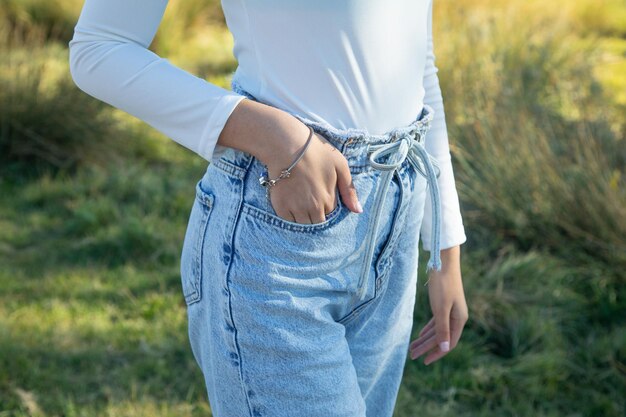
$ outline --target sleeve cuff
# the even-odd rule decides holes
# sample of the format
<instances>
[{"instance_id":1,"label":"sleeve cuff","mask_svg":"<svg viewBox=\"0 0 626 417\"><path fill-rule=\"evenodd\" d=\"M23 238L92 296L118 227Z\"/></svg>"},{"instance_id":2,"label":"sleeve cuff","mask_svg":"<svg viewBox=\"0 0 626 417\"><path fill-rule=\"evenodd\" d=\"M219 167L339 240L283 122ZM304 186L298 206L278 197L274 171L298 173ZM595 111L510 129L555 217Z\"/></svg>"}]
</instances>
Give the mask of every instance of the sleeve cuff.
<instances>
[{"instance_id":1,"label":"sleeve cuff","mask_svg":"<svg viewBox=\"0 0 626 417\"><path fill-rule=\"evenodd\" d=\"M219 137L229 117L240 102L247 97L233 92L229 92L220 99L215 109L212 113L204 129L200 142L198 154L208 161L212 160L216 152L221 154L225 148L217 143Z\"/></svg>"}]
</instances>

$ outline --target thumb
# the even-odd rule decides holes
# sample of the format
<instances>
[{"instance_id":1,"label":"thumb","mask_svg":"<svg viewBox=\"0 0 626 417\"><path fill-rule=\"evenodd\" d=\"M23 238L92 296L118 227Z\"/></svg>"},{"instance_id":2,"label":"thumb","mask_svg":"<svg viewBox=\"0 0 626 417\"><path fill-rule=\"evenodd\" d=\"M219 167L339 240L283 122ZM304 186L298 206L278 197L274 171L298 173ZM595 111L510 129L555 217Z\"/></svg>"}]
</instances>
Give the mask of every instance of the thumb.
<instances>
[{"instance_id":1,"label":"thumb","mask_svg":"<svg viewBox=\"0 0 626 417\"><path fill-rule=\"evenodd\" d=\"M342 157L342 162L336 165L337 181L337 185L342 199L350 209L352 211L360 214L363 210L359 201L355 186L353 185L352 177L347 160Z\"/></svg>"},{"instance_id":2,"label":"thumb","mask_svg":"<svg viewBox=\"0 0 626 417\"><path fill-rule=\"evenodd\" d=\"M449 351L450 347L450 327L449 310L444 310L440 312L436 318L436 340L438 344L440 351L445 352Z\"/></svg>"}]
</instances>

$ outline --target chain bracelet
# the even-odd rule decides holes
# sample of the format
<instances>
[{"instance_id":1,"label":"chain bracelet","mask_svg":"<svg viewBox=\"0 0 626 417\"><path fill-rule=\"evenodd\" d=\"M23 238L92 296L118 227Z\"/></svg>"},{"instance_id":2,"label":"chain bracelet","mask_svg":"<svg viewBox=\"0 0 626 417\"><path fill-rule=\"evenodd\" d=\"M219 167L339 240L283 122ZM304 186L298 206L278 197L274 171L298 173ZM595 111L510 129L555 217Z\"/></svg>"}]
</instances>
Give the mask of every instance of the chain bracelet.
<instances>
[{"instance_id":1,"label":"chain bracelet","mask_svg":"<svg viewBox=\"0 0 626 417\"><path fill-rule=\"evenodd\" d=\"M270 179L268 170L266 169L268 175L260 175L259 180L260 185L266 188L266 195L269 202L269 189L275 185L278 181L289 177L292 169L303 156L310 143L314 133L313 129L309 126L307 126L310 131L308 139L299 155L291 165L287 168L282 170L279 176L273 179Z\"/></svg>"}]
</instances>

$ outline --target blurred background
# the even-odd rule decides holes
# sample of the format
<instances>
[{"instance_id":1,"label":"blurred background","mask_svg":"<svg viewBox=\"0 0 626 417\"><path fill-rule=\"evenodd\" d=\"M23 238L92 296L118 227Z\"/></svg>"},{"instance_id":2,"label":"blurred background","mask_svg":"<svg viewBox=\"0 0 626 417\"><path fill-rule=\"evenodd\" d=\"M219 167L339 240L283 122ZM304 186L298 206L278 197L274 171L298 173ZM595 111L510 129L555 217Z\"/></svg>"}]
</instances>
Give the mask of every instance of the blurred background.
<instances>
[{"instance_id":1,"label":"blurred background","mask_svg":"<svg viewBox=\"0 0 626 417\"><path fill-rule=\"evenodd\" d=\"M397 406L396 416L626 416L626 389L626 0L435 0L435 47L457 182L468 239L462 247L463 277L470 316L459 345L447 356L429 366L408 359ZM140 121L86 95L75 86L69 74L67 46L83 2L79 0L0 0L0 416L210 416L203 379L188 345L185 306L180 287L179 256L197 182L208 163ZM217 0L171 0L151 49L184 69L227 89L236 64L232 54L232 41ZM415 313L414 338L432 314L421 276ZM420 254L420 275L424 270L427 253Z\"/></svg>"}]
</instances>

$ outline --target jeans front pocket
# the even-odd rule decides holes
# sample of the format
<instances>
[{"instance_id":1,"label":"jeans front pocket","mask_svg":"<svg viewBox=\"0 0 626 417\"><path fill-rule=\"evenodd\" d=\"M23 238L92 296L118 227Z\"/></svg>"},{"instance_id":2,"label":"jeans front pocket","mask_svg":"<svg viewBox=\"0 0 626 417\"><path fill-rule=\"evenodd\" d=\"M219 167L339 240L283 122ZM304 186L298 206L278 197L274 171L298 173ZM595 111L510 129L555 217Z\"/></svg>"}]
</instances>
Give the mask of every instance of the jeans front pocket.
<instances>
[{"instance_id":1,"label":"jeans front pocket","mask_svg":"<svg viewBox=\"0 0 626 417\"><path fill-rule=\"evenodd\" d=\"M267 197L265 188L259 183L258 178L266 173L264 165L255 158L249 165L242 196L241 211L236 228L234 244L235 258L246 271L246 276L258 279L267 279L266 284L271 285L288 277L297 278L298 284L303 284L306 278L318 277L341 269L349 262L355 262L356 256L359 246L359 237L365 234L363 218L366 214L353 213L342 200L339 192L336 187L336 206L320 223L298 223L279 217ZM355 186L360 183L355 178Z\"/></svg>"},{"instance_id":2,"label":"jeans front pocket","mask_svg":"<svg viewBox=\"0 0 626 417\"><path fill-rule=\"evenodd\" d=\"M283 230L301 233L316 233L333 226L346 217L348 209L341 200L338 189L335 190L337 204L331 212L327 214L324 221L316 223L300 223L294 222L279 216L276 212L271 202L268 197L266 190L258 181L260 174L267 175L267 169L258 159L253 157L249 171L249 175L253 176L252 180L248 180L244 196L242 209L247 214L252 216L265 223L271 228L278 228Z\"/></svg>"},{"instance_id":3,"label":"jeans front pocket","mask_svg":"<svg viewBox=\"0 0 626 417\"><path fill-rule=\"evenodd\" d=\"M207 227L214 205L214 194L210 192L203 190L201 186L201 180L196 183L196 196L191 211L182 248L180 269L183 294L187 305L190 305L201 300L202 296L202 292L203 250L205 242Z\"/></svg>"},{"instance_id":4,"label":"jeans front pocket","mask_svg":"<svg viewBox=\"0 0 626 417\"><path fill-rule=\"evenodd\" d=\"M336 191L337 205L326 217L324 221L317 223L296 223L278 216L273 208L268 211L243 201L243 211L247 214L252 216L265 223L270 227L278 228L284 230L302 233L315 233L331 227L345 217L347 208L343 205L338 191ZM269 202L267 206L272 207Z\"/></svg>"}]
</instances>

